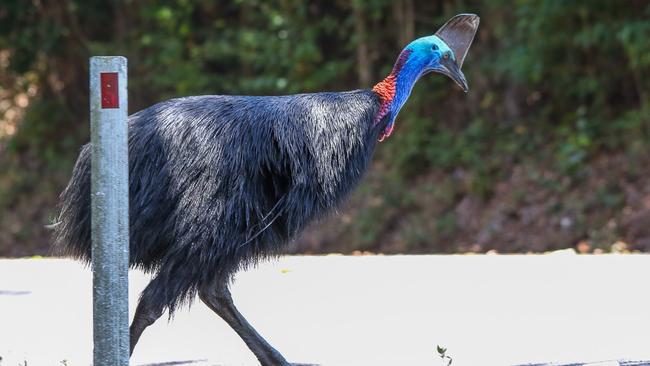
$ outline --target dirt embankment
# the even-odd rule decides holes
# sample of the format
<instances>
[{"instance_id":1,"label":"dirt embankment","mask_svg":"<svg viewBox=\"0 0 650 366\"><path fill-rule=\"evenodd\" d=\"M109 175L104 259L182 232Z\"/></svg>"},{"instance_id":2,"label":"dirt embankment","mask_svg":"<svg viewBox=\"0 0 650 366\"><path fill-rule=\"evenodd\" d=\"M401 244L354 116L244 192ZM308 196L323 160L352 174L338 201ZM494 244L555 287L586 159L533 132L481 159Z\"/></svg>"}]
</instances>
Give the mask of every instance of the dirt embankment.
<instances>
[{"instance_id":1,"label":"dirt embankment","mask_svg":"<svg viewBox=\"0 0 650 366\"><path fill-rule=\"evenodd\" d=\"M488 195L469 194L464 172L460 169L450 174L431 174L417 179L412 186L394 194L406 197L398 205L373 194L373 189L359 191L341 213L311 226L295 246L295 251L322 252L350 252L357 250L392 253L415 252L540 252L572 247L582 253L629 250L650 251L650 174L643 167L650 163L650 157L634 158L620 154L600 157L592 160L589 165L572 179L553 171L523 166L514 166L498 181ZM381 185L376 174L370 173L371 185ZM362 243L358 247L349 243Z\"/></svg>"}]
</instances>

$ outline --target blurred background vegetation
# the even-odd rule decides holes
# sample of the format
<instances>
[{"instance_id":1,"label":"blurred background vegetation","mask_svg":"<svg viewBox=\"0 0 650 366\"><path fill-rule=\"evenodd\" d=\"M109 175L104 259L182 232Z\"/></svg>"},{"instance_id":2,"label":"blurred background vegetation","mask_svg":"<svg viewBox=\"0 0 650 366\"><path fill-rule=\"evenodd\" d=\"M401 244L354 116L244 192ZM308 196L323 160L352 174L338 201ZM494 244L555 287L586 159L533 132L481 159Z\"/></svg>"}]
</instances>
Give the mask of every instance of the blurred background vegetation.
<instances>
[{"instance_id":1,"label":"blurred background vegetation","mask_svg":"<svg viewBox=\"0 0 650 366\"><path fill-rule=\"evenodd\" d=\"M464 67L471 89L466 96L445 77L429 75L419 82L397 121L395 133L379 147L373 166L361 189L336 216L312 226L292 249L298 252L530 252L572 247L581 252L650 250L650 27L650 1L471 1L361 0L347 1L238 0L229 2L195 1L4 0L0 6L0 256L48 254L50 234L45 227L56 215L56 198L68 180L79 146L88 140L88 56L118 53L129 57L129 105L131 113L169 97L202 94L275 94L368 88L388 74L401 48L415 37L432 34L450 15L471 11L481 15L481 25Z\"/></svg>"}]
</instances>

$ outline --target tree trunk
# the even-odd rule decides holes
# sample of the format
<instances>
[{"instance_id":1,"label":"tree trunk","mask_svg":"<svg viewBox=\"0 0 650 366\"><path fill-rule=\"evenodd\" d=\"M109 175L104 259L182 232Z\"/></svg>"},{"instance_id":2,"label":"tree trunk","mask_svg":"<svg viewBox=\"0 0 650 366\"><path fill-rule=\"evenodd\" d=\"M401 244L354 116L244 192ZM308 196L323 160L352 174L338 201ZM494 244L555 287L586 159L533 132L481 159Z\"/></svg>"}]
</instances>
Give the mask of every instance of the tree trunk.
<instances>
[{"instance_id":1,"label":"tree trunk","mask_svg":"<svg viewBox=\"0 0 650 366\"><path fill-rule=\"evenodd\" d=\"M414 39L415 35L415 17L413 0L399 0L394 3L394 14L397 25L398 37L397 39L399 48L402 48Z\"/></svg>"},{"instance_id":2,"label":"tree trunk","mask_svg":"<svg viewBox=\"0 0 650 366\"><path fill-rule=\"evenodd\" d=\"M371 84L372 66L369 51L367 29L367 21L363 9L362 3L358 1L354 1L352 5L355 22L356 43L357 67L358 81L362 87L367 87Z\"/></svg>"}]
</instances>

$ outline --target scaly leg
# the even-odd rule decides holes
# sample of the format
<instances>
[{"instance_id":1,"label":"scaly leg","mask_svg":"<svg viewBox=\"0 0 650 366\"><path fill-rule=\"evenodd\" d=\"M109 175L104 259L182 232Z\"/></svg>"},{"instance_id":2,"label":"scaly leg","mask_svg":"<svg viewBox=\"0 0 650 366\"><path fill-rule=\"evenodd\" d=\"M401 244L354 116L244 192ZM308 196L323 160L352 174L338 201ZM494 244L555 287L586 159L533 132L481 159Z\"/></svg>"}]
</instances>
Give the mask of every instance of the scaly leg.
<instances>
[{"instance_id":1,"label":"scaly leg","mask_svg":"<svg viewBox=\"0 0 650 366\"><path fill-rule=\"evenodd\" d=\"M131 356L135 347L144 330L162 316L163 312L163 308L159 305L154 303L151 298L148 298L146 288L142 293L142 294L139 300L133 320L130 327L130 352ZM147 288L152 285L153 281L147 285Z\"/></svg>"},{"instance_id":2,"label":"scaly leg","mask_svg":"<svg viewBox=\"0 0 650 366\"><path fill-rule=\"evenodd\" d=\"M231 326L238 334L258 359L262 366L284 366L289 364L280 353L276 350L265 340L258 333L237 310L232 300L227 281L221 280L216 280L209 286L200 290L199 295L200 299L211 309Z\"/></svg>"}]
</instances>

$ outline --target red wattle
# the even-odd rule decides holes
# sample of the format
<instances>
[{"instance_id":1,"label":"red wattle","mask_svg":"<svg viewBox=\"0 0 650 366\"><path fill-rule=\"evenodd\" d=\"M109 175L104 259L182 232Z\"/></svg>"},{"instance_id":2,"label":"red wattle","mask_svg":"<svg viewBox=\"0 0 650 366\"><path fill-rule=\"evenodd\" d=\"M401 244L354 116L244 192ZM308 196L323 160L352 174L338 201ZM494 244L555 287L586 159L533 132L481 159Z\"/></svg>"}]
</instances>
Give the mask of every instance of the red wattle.
<instances>
[{"instance_id":1,"label":"red wattle","mask_svg":"<svg viewBox=\"0 0 650 366\"><path fill-rule=\"evenodd\" d=\"M390 74L386 78L375 85L372 90L378 95L381 101L380 108L374 120L374 124L378 123L389 113L391 105L396 93L396 88L397 76L408 59L413 50L405 49L399 56ZM378 141L382 141L389 136L392 132L394 124L390 123L380 135Z\"/></svg>"},{"instance_id":2,"label":"red wattle","mask_svg":"<svg viewBox=\"0 0 650 366\"><path fill-rule=\"evenodd\" d=\"M392 101L395 95L395 77L392 73L383 80L375 85L372 90L378 95L381 101L381 105L378 113L374 121L375 124L379 122L382 118L386 116L389 110Z\"/></svg>"}]
</instances>

